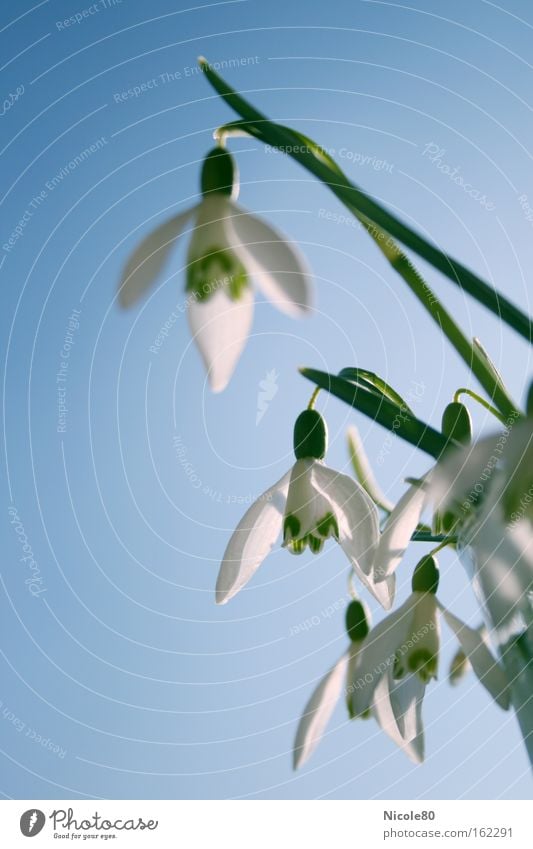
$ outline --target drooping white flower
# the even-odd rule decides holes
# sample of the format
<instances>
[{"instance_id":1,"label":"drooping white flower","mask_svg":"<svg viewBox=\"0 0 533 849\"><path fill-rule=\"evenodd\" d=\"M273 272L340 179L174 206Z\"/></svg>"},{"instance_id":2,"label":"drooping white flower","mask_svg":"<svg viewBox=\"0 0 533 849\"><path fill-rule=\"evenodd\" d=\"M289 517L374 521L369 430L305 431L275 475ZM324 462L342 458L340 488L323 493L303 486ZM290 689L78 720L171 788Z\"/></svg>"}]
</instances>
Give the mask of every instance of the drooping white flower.
<instances>
[{"instance_id":1,"label":"drooping white flower","mask_svg":"<svg viewBox=\"0 0 533 849\"><path fill-rule=\"evenodd\" d=\"M471 628L456 617L437 600L438 571L434 557L424 557L414 571L412 592L405 602L371 631L360 650L353 698L354 712L362 714L373 704L381 689L389 693L394 715L405 739L418 741L419 749L423 750L422 704L427 684L437 676L440 641L439 613L453 632L478 678L497 704L506 710L510 703L510 692L505 673L494 658L479 631Z\"/></svg>"},{"instance_id":2,"label":"drooping white flower","mask_svg":"<svg viewBox=\"0 0 533 849\"><path fill-rule=\"evenodd\" d=\"M327 429L323 418L314 410L306 410L297 419L294 432L295 465L282 478L253 504L243 517L228 543L218 577L216 591L217 603L226 603L249 581L272 548L283 528L283 544L291 553L300 554L308 547L312 553L318 553L330 536L338 542L360 580L385 608L389 609L393 601L395 582L394 576L377 584L373 572L373 560L379 537L379 521L376 507L362 487L350 477L328 468L323 462L327 447Z\"/></svg>"},{"instance_id":3,"label":"drooping white flower","mask_svg":"<svg viewBox=\"0 0 533 849\"><path fill-rule=\"evenodd\" d=\"M375 557L374 571L377 581L384 580L393 574L401 561L420 522L425 509L435 503L435 495L432 486L436 466L416 482L412 483L391 511L384 525ZM446 406L442 418L442 432L457 445L470 443L472 434L472 425L470 415L465 405L459 402L452 402ZM449 517L434 515L434 524L440 525L434 530L449 530L449 527L441 527Z\"/></svg>"},{"instance_id":4,"label":"drooping white flower","mask_svg":"<svg viewBox=\"0 0 533 849\"><path fill-rule=\"evenodd\" d=\"M480 441L469 449L454 452L435 468L429 493L441 510L448 510L455 518L459 538L458 545L480 600L501 643L529 628L533 620L532 594L533 590L533 437L532 418L513 424L501 433Z\"/></svg>"},{"instance_id":5,"label":"drooping white flower","mask_svg":"<svg viewBox=\"0 0 533 849\"><path fill-rule=\"evenodd\" d=\"M350 640L349 647L336 664L319 683L306 705L298 726L293 749L293 769L301 767L311 756L321 739L338 702L344 694L350 718L354 718L353 703L354 684L357 680L361 646L369 631L369 615L360 601L352 601L346 610L347 629ZM423 756L423 734L411 737L411 725L416 722L416 715L411 716L412 710L411 702L400 697L398 693L404 682L396 684L391 694L387 678L377 688L370 708L363 714L363 718L374 717L382 729L414 762L420 762Z\"/></svg>"},{"instance_id":6,"label":"drooping white flower","mask_svg":"<svg viewBox=\"0 0 533 849\"><path fill-rule=\"evenodd\" d=\"M263 220L247 212L236 203L239 185L236 167L230 153L216 147L205 159L202 174L202 199L200 203L166 221L147 236L132 254L125 267L120 284L119 299L122 306L129 307L145 294L162 270L178 237L189 227L192 231L187 257L187 301L189 325L205 364L212 391L223 391L230 379L249 334L252 321L254 300L250 282L251 275L269 299L283 312L294 317L300 317L309 311L312 300L311 278L305 263L297 248Z\"/></svg>"}]
</instances>

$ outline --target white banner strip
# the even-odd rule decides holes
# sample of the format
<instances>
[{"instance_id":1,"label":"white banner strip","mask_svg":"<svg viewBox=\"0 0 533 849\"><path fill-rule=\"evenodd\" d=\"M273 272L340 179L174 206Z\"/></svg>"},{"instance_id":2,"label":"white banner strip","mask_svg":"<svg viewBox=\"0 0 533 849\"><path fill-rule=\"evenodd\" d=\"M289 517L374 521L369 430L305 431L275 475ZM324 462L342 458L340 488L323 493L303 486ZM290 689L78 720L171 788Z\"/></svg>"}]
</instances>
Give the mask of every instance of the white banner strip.
<instances>
[{"instance_id":1,"label":"white banner strip","mask_svg":"<svg viewBox=\"0 0 533 849\"><path fill-rule=\"evenodd\" d=\"M154 801L150 800L114 801L9 801L0 802L0 829L3 847L29 846L28 839L36 837L35 847L59 846L68 840L81 845L108 845L124 847L185 847L189 849L220 846L235 849L266 849L296 847L311 849L362 847L369 849L385 846L410 848L414 846L487 847L512 847L524 849L531 846L531 803L524 801L319 801Z\"/></svg>"}]
</instances>

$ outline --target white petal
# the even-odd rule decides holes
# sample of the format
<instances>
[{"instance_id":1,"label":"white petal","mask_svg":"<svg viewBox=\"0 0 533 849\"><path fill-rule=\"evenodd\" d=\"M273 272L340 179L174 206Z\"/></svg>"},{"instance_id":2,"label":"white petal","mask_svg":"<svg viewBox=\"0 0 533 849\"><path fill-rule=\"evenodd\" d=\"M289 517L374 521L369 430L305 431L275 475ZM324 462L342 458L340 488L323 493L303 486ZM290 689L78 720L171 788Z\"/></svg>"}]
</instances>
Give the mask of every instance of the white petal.
<instances>
[{"instance_id":1,"label":"white petal","mask_svg":"<svg viewBox=\"0 0 533 849\"><path fill-rule=\"evenodd\" d=\"M377 508L360 484L350 477L335 471L318 462L313 469L313 476L317 487L331 502L339 524L340 544L352 563L357 565L364 574L371 575L374 556L379 538L379 518Z\"/></svg>"},{"instance_id":2,"label":"white petal","mask_svg":"<svg viewBox=\"0 0 533 849\"><path fill-rule=\"evenodd\" d=\"M271 550L280 532L289 480L289 471L282 478L255 501L244 515L228 543L220 569L216 586L216 603L223 604L230 600L251 578Z\"/></svg>"},{"instance_id":3,"label":"white petal","mask_svg":"<svg viewBox=\"0 0 533 849\"><path fill-rule=\"evenodd\" d=\"M296 461L292 470L286 508L286 516L294 517L299 523L298 533L294 535L294 539L302 539L311 534L318 538L322 536L317 530L317 526L330 514L335 515L331 500L316 486L315 471L321 464L313 458L304 458Z\"/></svg>"},{"instance_id":4,"label":"white petal","mask_svg":"<svg viewBox=\"0 0 533 849\"><path fill-rule=\"evenodd\" d=\"M361 647L359 664L356 671L357 677L355 681L349 682L350 690L353 694L352 699L355 714L360 714L369 709L372 702L376 688L384 675L388 675L393 666L396 653L405 641L406 637L411 635L412 629L413 612L417 599L415 594L411 594L408 598L397 610L390 614L371 630Z\"/></svg>"},{"instance_id":5,"label":"white petal","mask_svg":"<svg viewBox=\"0 0 533 849\"><path fill-rule=\"evenodd\" d=\"M349 652L347 652L321 681L313 693L306 706L298 727L294 744L293 755L293 765L296 770L306 762L318 744L330 719L336 705L340 697L346 674L349 658Z\"/></svg>"},{"instance_id":6,"label":"white petal","mask_svg":"<svg viewBox=\"0 0 533 849\"><path fill-rule=\"evenodd\" d=\"M472 629L444 607L439 605L445 620L447 624L456 636L477 677L492 697L506 711L510 705L510 690L504 671L493 656L478 629Z\"/></svg>"},{"instance_id":7,"label":"white petal","mask_svg":"<svg viewBox=\"0 0 533 849\"><path fill-rule=\"evenodd\" d=\"M188 311L189 325L206 367L211 388L215 392L222 391L229 382L248 337L253 317L253 295L249 288L245 289L238 300L232 300L227 293L226 289L222 288L203 301L191 299Z\"/></svg>"},{"instance_id":8,"label":"white petal","mask_svg":"<svg viewBox=\"0 0 533 849\"><path fill-rule=\"evenodd\" d=\"M398 502L387 520L380 538L375 555L373 567L373 573L377 582L384 580L393 573L403 557L413 534L419 522L425 505L427 501L427 491L424 486L416 486L412 485L404 494Z\"/></svg>"},{"instance_id":9,"label":"white petal","mask_svg":"<svg viewBox=\"0 0 533 849\"><path fill-rule=\"evenodd\" d=\"M528 595L532 588L531 561L533 553L531 533L523 534L521 529L506 527L501 516L495 511L483 516L481 523L471 529L465 537L464 542L471 550L473 562L473 585L488 613L491 621L498 635L499 641L503 642L524 629L531 620L531 603Z\"/></svg>"},{"instance_id":10,"label":"white petal","mask_svg":"<svg viewBox=\"0 0 533 849\"><path fill-rule=\"evenodd\" d=\"M362 572L357 575L367 589L376 599L386 611L391 609L395 599L396 583L396 576L392 575L378 582L374 582L370 576L366 576Z\"/></svg>"},{"instance_id":11,"label":"white petal","mask_svg":"<svg viewBox=\"0 0 533 849\"><path fill-rule=\"evenodd\" d=\"M244 265L251 268L261 288L269 299L281 310L289 315L299 317L310 309L312 301L312 287L311 276L306 264L298 249L271 226L231 202L231 223L238 245L234 245L240 254Z\"/></svg>"},{"instance_id":12,"label":"white petal","mask_svg":"<svg viewBox=\"0 0 533 849\"><path fill-rule=\"evenodd\" d=\"M372 570L372 566L379 536L379 520L376 506L359 483L350 477L335 471L320 463L316 463L313 469L313 478L315 485L330 501L339 526L339 543L347 556L357 576L368 590L380 603L387 610L391 608L395 592L395 577L391 576L377 585Z\"/></svg>"},{"instance_id":13,"label":"white petal","mask_svg":"<svg viewBox=\"0 0 533 849\"><path fill-rule=\"evenodd\" d=\"M413 762L419 764L424 760L424 732L421 713L425 686L416 675L409 675L399 681L395 681L390 673L382 678L376 690L373 702L373 711L379 725L395 744L399 746Z\"/></svg>"},{"instance_id":14,"label":"white petal","mask_svg":"<svg viewBox=\"0 0 533 849\"><path fill-rule=\"evenodd\" d=\"M129 259L123 272L119 288L119 301L122 307L128 307L135 303L145 292L154 281L161 270L175 242L176 238L180 235L189 219L195 214L198 208L193 207L163 223L142 240Z\"/></svg>"}]
</instances>

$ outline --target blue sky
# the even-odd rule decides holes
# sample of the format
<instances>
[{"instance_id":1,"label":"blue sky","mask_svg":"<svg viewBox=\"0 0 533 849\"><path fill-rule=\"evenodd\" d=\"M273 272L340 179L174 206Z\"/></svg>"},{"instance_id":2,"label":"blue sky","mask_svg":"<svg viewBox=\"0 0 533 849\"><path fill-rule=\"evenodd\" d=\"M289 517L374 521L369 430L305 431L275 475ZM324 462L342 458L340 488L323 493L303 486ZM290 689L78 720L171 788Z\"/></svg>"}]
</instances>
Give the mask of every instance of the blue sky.
<instances>
[{"instance_id":1,"label":"blue sky","mask_svg":"<svg viewBox=\"0 0 533 849\"><path fill-rule=\"evenodd\" d=\"M241 201L299 242L314 272L318 309L307 321L291 321L258 295L251 338L228 390L213 396L181 313L156 355L150 349L169 315L184 303L185 240L177 245L165 273L140 307L124 314L116 304L116 285L128 253L151 227L198 200L199 167L216 126L234 117L195 69L198 54L229 66L223 73L264 112L320 140L358 184L530 310L533 245L531 10L526 2L473 2L425 3L337 2L331 4L234 2L186 6L165 1L84 4L50 1L31 6L23 1L2 9L2 246L0 251L3 303L0 319L5 390L2 477L4 512L2 591L1 793L13 798L528 798L533 788L514 718L499 711L471 678L452 691L445 672L455 647L445 631L439 681L429 687L426 700L427 762L414 768L371 723L348 723L341 707L309 766L296 776L290 769L290 750L298 718L315 683L343 652L347 564L332 545L317 557L275 551L245 591L226 607L215 608L213 591L218 565L229 535L249 502L289 468L293 419L306 404L312 387L296 372L303 364L334 371L352 364L376 371L412 401L419 415L438 427L442 410L458 386L474 385L461 362L446 346L416 302L327 190L287 158L245 138L232 141L241 173ZM330 397L319 400L330 427L329 465L347 470L346 427L356 422L385 492L396 499L405 488L404 479L428 468L428 458L397 441L384 449L386 433ZM431 269L426 276L468 333L480 337L520 401L532 372L527 345ZM442 557L442 600L475 625L480 618L461 565L450 555ZM259 425L255 423L261 382L274 371L277 391ZM15 527L22 527L35 563L33 596ZM400 570L400 599L408 590L411 567L426 549L413 547ZM480 432L495 426L483 411L471 410ZM57 378L64 349L70 353L62 381ZM58 433L59 400L67 407Z\"/></svg>"}]
</instances>

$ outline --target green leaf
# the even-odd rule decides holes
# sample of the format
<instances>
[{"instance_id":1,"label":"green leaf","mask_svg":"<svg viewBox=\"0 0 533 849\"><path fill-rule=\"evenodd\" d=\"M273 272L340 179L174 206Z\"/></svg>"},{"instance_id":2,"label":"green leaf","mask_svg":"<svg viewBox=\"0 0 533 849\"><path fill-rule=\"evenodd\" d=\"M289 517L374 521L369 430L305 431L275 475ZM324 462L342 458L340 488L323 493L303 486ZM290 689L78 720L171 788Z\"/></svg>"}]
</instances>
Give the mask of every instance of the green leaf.
<instances>
[{"instance_id":1,"label":"green leaf","mask_svg":"<svg viewBox=\"0 0 533 849\"><path fill-rule=\"evenodd\" d=\"M360 384L358 385L344 378L310 368L304 368L300 370L303 375L314 383L367 416L403 439L438 459L449 443L445 436L406 410L400 409L397 404L392 402L383 395L379 396L373 391Z\"/></svg>"},{"instance_id":2,"label":"green leaf","mask_svg":"<svg viewBox=\"0 0 533 849\"><path fill-rule=\"evenodd\" d=\"M400 395L388 384L381 378L373 372L355 367L350 367L342 369L339 373L339 376L349 380L354 380L358 382L366 382L376 389L389 400L411 413L412 411Z\"/></svg>"},{"instance_id":3,"label":"green leaf","mask_svg":"<svg viewBox=\"0 0 533 849\"><path fill-rule=\"evenodd\" d=\"M474 349L487 370L492 376L495 386L497 386L500 393L506 396L508 400L508 405L511 411L517 409L516 405L507 390L501 374L478 338L474 337L473 342Z\"/></svg>"}]
</instances>

